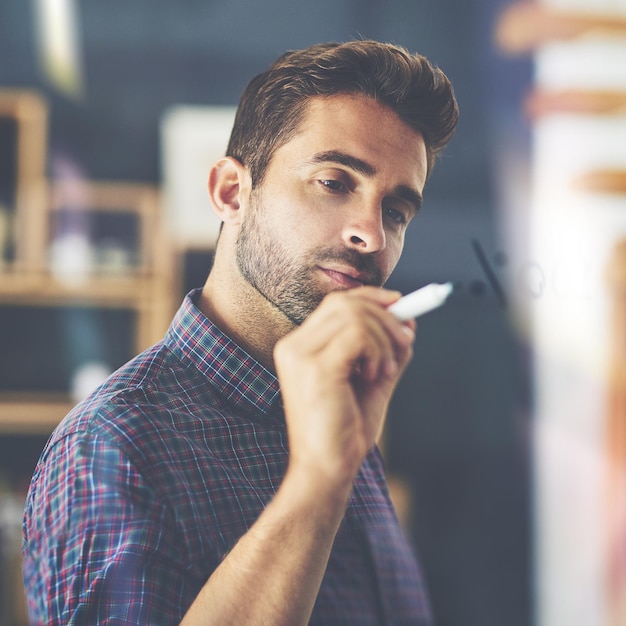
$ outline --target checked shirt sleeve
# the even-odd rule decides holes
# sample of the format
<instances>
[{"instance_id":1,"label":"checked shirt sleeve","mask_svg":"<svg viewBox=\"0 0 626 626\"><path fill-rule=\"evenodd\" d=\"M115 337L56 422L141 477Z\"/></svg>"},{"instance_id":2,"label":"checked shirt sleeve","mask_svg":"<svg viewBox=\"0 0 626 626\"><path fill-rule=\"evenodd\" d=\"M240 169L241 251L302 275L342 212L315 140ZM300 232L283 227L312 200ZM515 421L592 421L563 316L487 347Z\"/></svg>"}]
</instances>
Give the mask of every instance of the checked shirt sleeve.
<instances>
[{"instance_id":1,"label":"checked shirt sleeve","mask_svg":"<svg viewBox=\"0 0 626 626\"><path fill-rule=\"evenodd\" d=\"M32 624L58 625L63 624L151 624L178 624L203 582L192 579L182 564L185 558L184 550L178 540L173 512L159 502L156 490L106 434L72 434L56 442L47 452L46 462L37 469L26 506L24 556L24 576Z\"/></svg>"}]
</instances>

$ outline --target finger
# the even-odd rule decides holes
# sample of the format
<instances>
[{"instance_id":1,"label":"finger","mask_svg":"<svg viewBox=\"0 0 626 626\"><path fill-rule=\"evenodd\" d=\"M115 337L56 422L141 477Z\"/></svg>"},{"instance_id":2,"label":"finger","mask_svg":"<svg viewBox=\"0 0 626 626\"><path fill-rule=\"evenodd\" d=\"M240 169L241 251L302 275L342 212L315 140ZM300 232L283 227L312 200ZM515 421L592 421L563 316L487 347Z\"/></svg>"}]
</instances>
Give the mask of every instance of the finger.
<instances>
[{"instance_id":1,"label":"finger","mask_svg":"<svg viewBox=\"0 0 626 626\"><path fill-rule=\"evenodd\" d=\"M398 299L399 293L373 288L361 288L342 292L334 292L326 297L320 306L292 335L294 353L314 355L326 350L332 351L331 360L340 377L351 376L355 368L366 380L373 380L381 375L394 376L399 366L406 364L408 351L413 342L415 323L401 323L386 310L386 305ZM343 361L343 370L339 365Z\"/></svg>"},{"instance_id":2,"label":"finger","mask_svg":"<svg viewBox=\"0 0 626 626\"><path fill-rule=\"evenodd\" d=\"M370 287L363 287L345 292L346 297L363 300L365 302L375 303L378 309L371 309L376 313L382 313L381 323L384 323L388 331L394 336L395 340L401 344L411 343L414 337L415 326L410 319L410 323L400 322L392 315L387 310L389 306L397 301L402 296L399 291L388 290ZM413 332L406 332L408 327Z\"/></svg>"},{"instance_id":3,"label":"finger","mask_svg":"<svg viewBox=\"0 0 626 626\"><path fill-rule=\"evenodd\" d=\"M346 380L352 376L356 368L369 380L377 375L385 358L393 358L393 347L389 336L380 323L364 303L343 298L335 298L324 305L323 309L311 316L303 326L293 333L294 349L303 354L315 355L322 360L329 373L334 372L339 379Z\"/></svg>"}]
</instances>

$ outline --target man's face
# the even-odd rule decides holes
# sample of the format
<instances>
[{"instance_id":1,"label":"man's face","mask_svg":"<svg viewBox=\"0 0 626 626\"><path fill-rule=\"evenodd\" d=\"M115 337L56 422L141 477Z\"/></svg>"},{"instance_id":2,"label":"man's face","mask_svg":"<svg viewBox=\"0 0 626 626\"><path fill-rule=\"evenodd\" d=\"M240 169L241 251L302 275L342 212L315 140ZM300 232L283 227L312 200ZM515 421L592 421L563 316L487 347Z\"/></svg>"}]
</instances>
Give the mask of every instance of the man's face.
<instances>
[{"instance_id":1,"label":"man's face","mask_svg":"<svg viewBox=\"0 0 626 626\"><path fill-rule=\"evenodd\" d=\"M348 94L310 100L296 136L275 151L261 185L252 192L243 219L237 244L237 261L240 272L251 285L295 324L301 324L330 291L368 285L382 286L398 262L403 246L406 227L419 208L427 170L426 150L422 136L404 123L391 111L368 98Z\"/></svg>"}]
</instances>

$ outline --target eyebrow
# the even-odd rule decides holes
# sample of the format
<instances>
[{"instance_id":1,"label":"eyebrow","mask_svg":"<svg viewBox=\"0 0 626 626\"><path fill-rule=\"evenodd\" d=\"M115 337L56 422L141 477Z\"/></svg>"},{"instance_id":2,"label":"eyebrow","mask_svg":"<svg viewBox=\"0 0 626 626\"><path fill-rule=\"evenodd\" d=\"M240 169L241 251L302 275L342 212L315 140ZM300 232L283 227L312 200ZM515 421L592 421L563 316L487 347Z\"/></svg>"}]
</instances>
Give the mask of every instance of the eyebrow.
<instances>
[{"instance_id":1,"label":"eyebrow","mask_svg":"<svg viewBox=\"0 0 626 626\"><path fill-rule=\"evenodd\" d=\"M309 162L312 164L321 164L330 162L339 164L347 167L367 177L372 177L375 173L375 168L370 164L363 160L346 153L339 151L332 150L315 154Z\"/></svg>"},{"instance_id":2,"label":"eyebrow","mask_svg":"<svg viewBox=\"0 0 626 626\"><path fill-rule=\"evenodd\" d=\"M369 178L373 177L376 172L375 168L370 164L365 161L354 156L340 151L331 150L315 154L308 162L311 164L336 163L347 167L358 173L363 175ZM417 212L421 207L423 203L423 197L418 191L406 185L399 185L393 190L395 196L412 204Z\"/></svg>"}]
</instances>

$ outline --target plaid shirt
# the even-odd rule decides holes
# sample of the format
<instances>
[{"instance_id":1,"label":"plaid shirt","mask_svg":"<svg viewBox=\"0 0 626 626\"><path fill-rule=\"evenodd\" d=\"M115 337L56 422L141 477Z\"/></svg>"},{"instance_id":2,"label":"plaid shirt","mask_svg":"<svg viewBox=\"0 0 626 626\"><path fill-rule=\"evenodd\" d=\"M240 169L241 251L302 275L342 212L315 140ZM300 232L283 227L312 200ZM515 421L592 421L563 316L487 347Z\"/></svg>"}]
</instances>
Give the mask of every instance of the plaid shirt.
<instances>
[{"instance_id":1,"label":"plaid shirt","mask_svg":"<svg viewBox=\"0 0 626 626\"><path fill-rule=\"evenodd\" d=\"M281 483L288 457L287 438L277 379L215 327L193 304L191 293L185 300L163 341L125 365L67 416L52 435L35 470L27 500L24 524L24 576L32 624L74 624L177 624L215 568L258 517ZM401 531L388 496L379 452L375 448L367 457L355 481L347 512L338 532L310 624L430 624L429 608L417 564Z\"/></svg>"}]
</instances>

